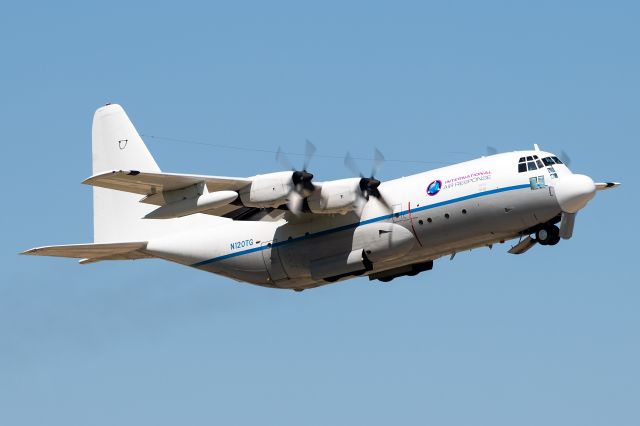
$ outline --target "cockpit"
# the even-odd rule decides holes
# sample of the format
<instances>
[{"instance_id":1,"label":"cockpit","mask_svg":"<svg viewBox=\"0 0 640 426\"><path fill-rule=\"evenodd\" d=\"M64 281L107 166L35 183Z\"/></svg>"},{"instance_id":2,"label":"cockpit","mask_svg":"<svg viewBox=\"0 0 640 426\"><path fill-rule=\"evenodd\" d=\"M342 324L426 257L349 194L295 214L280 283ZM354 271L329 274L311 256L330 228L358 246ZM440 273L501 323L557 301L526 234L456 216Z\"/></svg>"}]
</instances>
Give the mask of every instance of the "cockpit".
<instances>
[{"instance_id":1,"label":"cockpit","mask_svg":"<svg viewBox=\"0 0 640 426\"><path fill-rule=\"evenodd\" d=\"M536 155L531 155L533 156L520 157L518 164L518 172L520 173L542 169L546 166L551 168L550 172L554 173L556 171L552 171L555 164L564 164L559 158L555 156L551 156L545 157L541 159Z\"/></svg>"}]
</instances>

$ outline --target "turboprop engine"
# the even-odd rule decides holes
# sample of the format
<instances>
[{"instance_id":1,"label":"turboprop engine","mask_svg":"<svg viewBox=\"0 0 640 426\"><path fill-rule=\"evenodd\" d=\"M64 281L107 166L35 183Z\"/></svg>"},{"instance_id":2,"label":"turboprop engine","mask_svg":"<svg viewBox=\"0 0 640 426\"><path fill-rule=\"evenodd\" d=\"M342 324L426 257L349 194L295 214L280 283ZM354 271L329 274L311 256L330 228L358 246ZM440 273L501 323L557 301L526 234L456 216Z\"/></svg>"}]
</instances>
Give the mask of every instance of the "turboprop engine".
<instances>
[{"instance_id":1,"label":"turboprop engine","mask_svg":"<svg viewBox=\"0 0 640 426\"><path fill-rule=\"evenodd\" d=\"M360 199L359 193L359 189L360 178L350 178L321 183L319 190L314 191L307 199L309 210L314 213L319 214L345 214L355 209Z\"/></svg>"},{"instance_id":2,"label":"turboprop engine","mask_svg":"<svg viewBox=\"0 0 640 426\"><path fill-rule=\"evenodd\" d=\"M296 205L307 195L315 189L311 181L314 175L303 170L299 171L279 172L261 175L253 177L250 185L240 191L240 198L243 204L248 207L268 208L269 207L275 208L293 201Z\"/></svg>"}]
</instances>

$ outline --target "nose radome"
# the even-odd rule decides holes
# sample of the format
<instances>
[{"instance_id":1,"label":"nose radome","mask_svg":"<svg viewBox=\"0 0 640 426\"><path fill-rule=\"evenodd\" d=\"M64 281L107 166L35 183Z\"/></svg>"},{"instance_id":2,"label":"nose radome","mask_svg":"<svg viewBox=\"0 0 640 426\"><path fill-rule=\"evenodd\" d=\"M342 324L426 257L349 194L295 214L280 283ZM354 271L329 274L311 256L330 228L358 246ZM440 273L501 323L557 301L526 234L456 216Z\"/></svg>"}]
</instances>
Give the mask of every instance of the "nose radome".
<instances>
[{"instance_id":1,"label":"nose radome","mask_svg":"<svg viewBox=\"0 0 640 426\"><path fill-rule=\"evenodd\" d=\"M569 213L575 213L582 208L594 197L596 190L595 184L591 178L585 175L573 174L568 176L564 176L556 180L555 186L554 186L556 198L562 211Z\"/></svg>"}]
</instances>

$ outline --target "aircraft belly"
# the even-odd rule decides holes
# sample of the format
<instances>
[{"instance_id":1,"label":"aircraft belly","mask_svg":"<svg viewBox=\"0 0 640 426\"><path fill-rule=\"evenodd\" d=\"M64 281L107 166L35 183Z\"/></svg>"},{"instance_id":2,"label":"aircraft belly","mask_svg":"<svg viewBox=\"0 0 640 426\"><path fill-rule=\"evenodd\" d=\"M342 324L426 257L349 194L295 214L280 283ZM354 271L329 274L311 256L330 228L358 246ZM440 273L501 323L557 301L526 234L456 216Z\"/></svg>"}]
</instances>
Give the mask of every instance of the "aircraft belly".
<instances>
[{"instance_id":1,"label":"aircraft belly","mask_svg":"<svg viewBox=\"0 0 640 426\"><path fill-rule=\"evenodd\" d=\"M192 247L180 248L180 256L165 256L165 258L187 264L194 259L201 260L190 265L235 279L269 287L286 288L310 288L349 276L369 273L434 259L447 254L483 246L514 237L522 230L558 215L558 205L547 189L533 191L526 187L477 197L460 197L461 201L439 202L433 207L416 203L416 208L409 212L409 204L399 204L398 214L390 218L379 216L360 223L354 215L312 216L277 222L233 222L220 231L200 234L200 240ZM233 247L234 241L250 245L237 250L229 250L230 241ZM313 268L320 268L314 275Z\"/></svg>"},{"instance_id":2,"label":"aircraft belly","mask_svg":"<svg viewBox=\"0 0 640 426\"><path fill-rule=\"evenodd\" d=\"M148 243L146 251L154 256L178 263L191 266L206 271L226 276L230 278L255 284L270 285L270 277L267 271L260 248L261 241L272 238L273 232L273 224L260 222L248 223L230 221L221 226L213 227L152 240Z\"/></svg>"},{"instance_id":3,"label":"aircraft belly","mask_svg":"<svg viewBox=\"0 0 640 426\"><path fill-rule=\"evenodd\" d=\"M521 231L537 224L546 222L560 213L554 197L550 196L548 190L540 190L532 191L526 188L512 191L502 192L449 204L412 213L409 221L421 245L414 248L415 257L407 257L408 261L414 262L418 259L433 258L460 250L476 247L515 237Z\"/></svg>"}]
</instances>

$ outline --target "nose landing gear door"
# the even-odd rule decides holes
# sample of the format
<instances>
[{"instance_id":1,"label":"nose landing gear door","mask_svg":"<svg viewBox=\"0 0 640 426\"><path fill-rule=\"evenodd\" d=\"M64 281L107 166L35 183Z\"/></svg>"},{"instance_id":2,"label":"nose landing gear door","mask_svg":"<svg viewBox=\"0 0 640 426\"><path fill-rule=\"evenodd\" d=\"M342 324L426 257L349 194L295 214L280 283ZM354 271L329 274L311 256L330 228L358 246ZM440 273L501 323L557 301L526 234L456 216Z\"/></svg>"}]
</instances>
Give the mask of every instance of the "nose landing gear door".
<instances>
[{"instance_id":1,"label":"nose landing gear door","mask_svg":"<svg viewBox=\"0 0 640 426\"><path fill-rule=\"evenodd\" d=\"M273 283L289 279L283 266L275 240L268 242L262 242L262 254L266 269Z\"/></svg>"}]
</instances>

